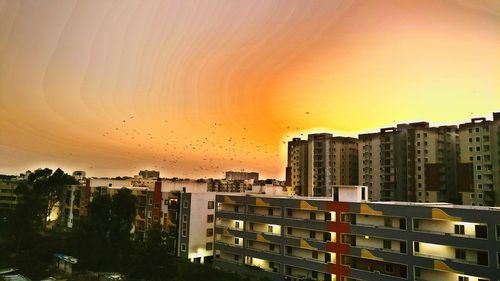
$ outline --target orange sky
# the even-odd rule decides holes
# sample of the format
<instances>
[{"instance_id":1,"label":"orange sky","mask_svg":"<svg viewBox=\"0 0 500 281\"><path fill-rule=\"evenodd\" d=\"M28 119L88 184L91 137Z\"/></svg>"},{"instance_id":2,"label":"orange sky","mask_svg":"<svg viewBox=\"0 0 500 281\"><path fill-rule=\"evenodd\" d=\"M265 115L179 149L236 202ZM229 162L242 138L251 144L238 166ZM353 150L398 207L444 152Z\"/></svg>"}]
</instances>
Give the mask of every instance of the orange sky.
<instances>
[{"instance_id":1,"label":"orange sky","mask_svg":"<svg viewBox=\"0 0 500 281\"><path fill-rule=\"evenodd\" d=\"M0 173L15 173L39 167L61 167L67 171L84 170L91 176L134 175L141 169L159 169L167 177L221 177L223 171L241 169L257 171L264 177L283 178L286 162L284 141L302 133L324 130L350 136L403 122L425 120L435 124L456 124L477 116L491 117L491 112L500 110L500 3L494 0L418 1L170 1L26 1L0 0Z\"/></svg>"}]
</instances>

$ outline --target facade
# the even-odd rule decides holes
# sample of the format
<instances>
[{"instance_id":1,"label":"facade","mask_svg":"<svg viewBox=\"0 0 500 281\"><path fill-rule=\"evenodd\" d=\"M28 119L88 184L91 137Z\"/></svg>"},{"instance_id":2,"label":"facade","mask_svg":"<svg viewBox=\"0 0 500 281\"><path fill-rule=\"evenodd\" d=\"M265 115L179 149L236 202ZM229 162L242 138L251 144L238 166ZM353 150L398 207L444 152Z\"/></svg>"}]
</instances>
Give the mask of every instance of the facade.
<instances>
[{"instance_id":1,"label":"facade","mask_svg":"<svg viewBox=\"0 0 500 281\"><path fill-rule=\"evenodd\" d=\"M17 181L5 180L1 180L0 183L0 210L14 210L17 204L17 195L15 194L15 190L17 186L18 182Z\"/></svg>"},{"instance_id":2,"label":"facade","mask_svg":"<svg viewBox=\"0 0 500 281\"><path fill-rule=\"evenodd\" d=\"M228 180L251 180L258 181L259 179L259 173L255 172L248 172L240 171L242 172L232 171L227 171L225 174L225 179Z\"/></svg>"},{"instance_id":3,"label":"facade","mask_svg":"<svg viewBox=\"0 0 500 281\"><path fill-rule=\"evenodd\" d=\"M430 127L426 121L407 124L399 124L393 128L382 128L379 133L359 134L359 179L360 183L369 187L370 191L369 196L371 200L392 201L429 202L457 202L457 164L459 156L458 135L456 126L450 126Z\"/></svg>"},{"instance_id":4,"label":"facade","mask_svg":"<svg viewBox=\"0 0 500 281\"><path fill-rule=\"evenodd\" d=\"M141 170L138 175L144 179L159 179L160 177L160 173L159 171L151 170Z\"/></svg>"},{"instance_id":5,"label":"facade","mask_svg":"<svg viewBox=\"0 0 500 281\"><path fill-rule=\"evenodd\" d=\"M176 243L175 247L177 256L184 258L196 263L204 263L211 262L213 255L214 232L215 212L215 193L211 192L197 193L192 193L179 192L171 194L178 197L176 204L177 210L176 231Z\"/></svg>"},{"instance_id":6,"label":"facade","mask_svg":"<svg viewBox=\"0 0 500 281\"><path fill-rule=\"evenodd\" d=\"M288 142L288 154L286 172L286 186L290 186L294 190L296 194L303 195L307 195L308 193L308 141L298 138L294 138Z\"/></svg>"},{"instance_id":7,"label":"facade","mask_svg":"<svg viewBox=\"0 0 500 281\"><path fill-rule=\"evenodd\" d=\"M345 280L356 281L360 280L381 281L402 280L439 281L500 281L500 208L458 206L441 203L368 202L366 190L362 191L362 187L341 187L337 193L338 202L334 196L327 198L263 196L216 195L215 266L253 276L266 277L275 280Z\"/></svg>"},{"instance_id":8,"label":"facade","mask_svg":"<svg viewBox=\"0 0 500 281\"><path fill-rule=\"evenodd\" d=\"M331 134L323 133L321 134L310 134L307 141L299 138L294 138L288 145L288 161L286 171L286 182L298 195L307 196L324 196L329 188L335 185L354 185L358 184L358 146L357 139L346 137L333 137Z\"/></svg>"},{"instance_id":9,"label":"facade","mask_svg":"<svg viewBox=\"0 0 500 281\"><path fill-rule=\"evenodd\" d=\"M462 204L469 205L477 205L500 206L500 112L493 113L493 120L486 120L486 118L474 118L468 123L460 124L459 129L460 143L459 184L458 186Z\"/></svg>"}]
</instances>

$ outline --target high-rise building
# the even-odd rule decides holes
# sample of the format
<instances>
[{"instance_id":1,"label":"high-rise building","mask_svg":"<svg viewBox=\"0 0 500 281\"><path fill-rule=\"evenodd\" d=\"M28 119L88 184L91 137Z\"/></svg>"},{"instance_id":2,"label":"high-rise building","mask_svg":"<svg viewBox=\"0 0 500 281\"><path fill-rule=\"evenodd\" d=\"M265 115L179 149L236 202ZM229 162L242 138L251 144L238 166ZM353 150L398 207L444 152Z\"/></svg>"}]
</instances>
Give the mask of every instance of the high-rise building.
<instances>
[{"instance_id":1,"label":"high-rise building","mask_svg":"<svg viewBox=\"0 0 500 281\"><path fill-rule=\"evenodd\" d=\"M288 154L286 172L286 186L290 186L295 192L297 194L307 195L308 166L308 141L298 138L294 138L288 142Z\"/></svg>"},{"instance_id":2,"label":"high-rise building","mask_svg":"<svg viewBox=\"0 0 500 281\"><path fill-rule=\"evenodd\" d=\"M325 196L330 188L335 185L356 185L358 182L358 146L357 139L348 137L333 137L332 134L324 133L319 134L310 134L307 141L295 137L288 145L287 185L293 187L297 194L305 196Z\"/></svg>"},{"instance_id":3,"label":"high-rise building","mask_svg":"<svg viewBox=\"0 0 500 281\"><path fill-rule=\"evenodd\" d=\"M361 184L369 187L371 200L395 201L432 202L444 201L456 202L456 187L458 153L458 136L456 126L429 127L428 122L418 122L407 124L400 124L392 128L382 128L379 133L359 134L359 180Z\"/></svg>"},{"instance_id":4,"label":"high-rise building","mask_svg":"<svg viewBox=\"0 0 500 281\"><path fill-rule=\"evenodd\" d=\"M459 181L458 186L462 204L469 205L477 205L500 206L500 112L493 113L493 120L488 120L485 118L473 118L469 123L460 124L459 128L460 146Z\"/></svg>"}]
</instances>

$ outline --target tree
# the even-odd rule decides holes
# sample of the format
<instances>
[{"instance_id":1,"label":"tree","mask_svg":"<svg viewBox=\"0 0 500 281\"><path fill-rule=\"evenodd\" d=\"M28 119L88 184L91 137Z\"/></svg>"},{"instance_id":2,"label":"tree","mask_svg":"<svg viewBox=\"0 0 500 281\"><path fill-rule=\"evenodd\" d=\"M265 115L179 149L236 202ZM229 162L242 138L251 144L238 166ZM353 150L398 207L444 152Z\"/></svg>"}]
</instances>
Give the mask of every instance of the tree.
<instances>
[{"instance_id":1,"label":"tree","mask_svg":"<svg viewBox=\"0 0 500 281\"><path fill-rule=\"evenodd\" d=\"M137 245L135 259L128 272L131 278L136 280L160 281L165 280L175 280L178 272L175 259L172 255L172 242L169 237L168 233L163 230L161 225L155 224L147 231L145 243Z\"/></svg>"}]
</instances>

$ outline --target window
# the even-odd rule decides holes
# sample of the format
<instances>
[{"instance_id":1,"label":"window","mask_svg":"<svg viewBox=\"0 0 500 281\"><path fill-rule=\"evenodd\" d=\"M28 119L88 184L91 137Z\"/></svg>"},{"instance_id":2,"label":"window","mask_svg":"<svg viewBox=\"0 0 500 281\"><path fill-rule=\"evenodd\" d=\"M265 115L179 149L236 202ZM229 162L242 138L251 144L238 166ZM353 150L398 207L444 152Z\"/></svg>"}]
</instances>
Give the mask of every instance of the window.
<instances>
[{"instance_id":1,"label":"window","mask_svg":"<svg viewBox=\"0 0 500 281\"><path fill-rule=\"evenodd\" d=\"M287 254L292 254L292 247L288 246L286 246L286 250Z\"/></svg>"},{"instance_id":2,"label":"window","mask_svg":"<svg viewBox=\"0 0 500 281\"><path fill-rule=\"evenodd\" d=\"M480 151L481 149L480 145L479 147L478 145L476 148L476 151Z\"/></svg>"},{"instance_id":3,"label":"window","mask_svg":"<svg viewBox=\"0 0 500 281\"><path fill-rule=\"evenodd\" d=\"M213 235L213 228L210 228L206 230L206 236L208 237L212 237Z\"/></svg>"},{"instance_id":4,"label":"window","mask_svg":"<svg viewBox=\"0 0 500 281\"><path fill-rule=\"evenodd\" d=\"M316 213L314 212L310 212L310 219L312 220L316 220Z\"/></svg>"},{"instance_id":5,"label":"window","mask_svg":"<svg viewBox=\"0 0 500 281\"><path fill-rule=\"evenodd\" d=\"M208 209L214 209L214 201L208 201Z\"/></svg>"},{"instance_id":6,"label":"window","mask_svg":"<svg viewBox=\"0 0 500 281\"><path fill-rule=\"evenodd\" d=\"M316 251L312 251L312 257L313 259L317 259L318 257L318 252Z\"/></svg>"},{"instance_id":7,"label":"window","mask_svg":"<svg viewBox=\"0 0 500 281\"><path fill-rule=\"evenodd\" d=\"M496 227L496 236L497 240L500 240L500 224L497 224Z\"/></svg>"},{"instance_id":8,"label":"window","mask_svg":"<svg viewBox=\"0 0 500 281\"><path fill-rule=\"evenodd\" d=\"M240 241L240 238L234 238L234 243L235 245L239 245Z\"/></svg>"},{"instance_id":9,"label":"window","mask_svg":"<svg viewBox=\"0 0 500 281\"><path fill-rule=\"evenodd\" d=\"M479 156L476 156L476 160L480 161L481 160L481 156L477 155Z\"/></svg>"},{"instance_id":10,"label":"window","mask_svg":"<svg viewBox=\"0 0 500 281\"><path fill-rule=\"evenodd\" d=\"M239 229L240 227L240 222L239 221L235 221L235 228Z\"/></svg>"},{"instance_id":11,"label":"window","mask_svg":"<svg viewBox=\"0 0 500 281\"><path fill-rule=\"evenodd\" d=\"M208 216L207 214L207 223L213 223L214 221L214 215L213 214L209 214Z\"/></svg>"},{"instance_id":12,"label":"window","mask_svg":"<svg viewBox=\"0 0 500 281\"><path fill-rule=\"evenodd\" d=\"M475 132L480 132L480 128L478 127L476 127L475 130Z\"/></svg>"},{"instance_id":13,"label":"window","mask_svg":"<svg viewBox=\"0 0 500 281\"><path fill-rule=\"evenodd\" d=\"M469 147L469 152L472 152L473 151L473 147Z\"/></svg>"},{"instance_id":14,"label":"window","mask_svg":"<svg viewBox=\"0 0 500 281\"><path fill-rule=\"evenodd\" d=\"M314 231L310 231L309 236L310 238L315 239L316 237L316 232Z\"/></svg>"},{"instance_id":15,"label":"window","mask_svg":"<svg viewBox=\"0 0 500 281\"><path fill-rule=\"evenodd\" d=\"M458 279L458 281L469 281L469 277L463 276L459 276Z\"/></svg>"},{"instance_id":16,"label":"window","mask_svg":"<svg viewBox=\"0 0 500 281\"><path fill-rule=\"evenodd\" d=\"M406 253L406 241L400 241L400 253Z\"/></svg>"},{"instance_id":17,"label":"window","mask_svg":"<svg viewBox=\"0 0 500 281\"><path fill-rule=\"evenodd\" d=\"M482 168L481 165L477 165L477 169L479 172Z\"/></svg>"},{"instance_id":18,"label":"window","mask_svg":"<svg viewBox=\"0 0 500 281\"><path fill-rule=\"evenodd\" d=\"M153 203L153 199L151 198L149 198L148 203L150 205L154 204Z\"/></svg>"},{"instance_id":19,"label":"window","mask_svg":"<svg viewBox=\"0 0 500 281\"><path fill-rule=\"evenodd\" d=\"M287 228L287 233L288 235L292 235L292 228L288 227Z\"/></svg>"},{"instance_id":20,"label":"window","mask_svg":"<svg viewBox=\"0 0 500 281\"><path fill-rule=\"evenodd\" d=\"M468 139L469 143L472 143L473 141L473 139L471 137Z\"/></svg>"},{"instance_id":21,"label":"window","mask_svg":"<svg viewBox=\"0 0 500 281\"><path fill-rule=\"evenodd\" d=\"M271 233L273 232L273 226L269 225L268 228L268 232Z\"/></svg>"},{"instance_id":22,"label":"window","mask_svg":"<svg viewBox=\"0 0 500 281\"><path fill-rule=\"evenodd\" d=\"M188 208L188 204L189 204L187 200L184 200L183 203L183 208Z\"/></svg>"},{"instance_id":23,"label":"window","mask_svg":"<svg viewBox=\"0 0 500 281\"><path fill-rule=\"evenodd\" d=\"M273 216L273 213L274 209L270 208L268 210L268 214L269 216Z\"/></svg>"},{"instance_id":24,"label":"window","mask_svg":"<svg viewBox=\"0 0 500 281\"><path fill-rule=\"evenodd\" d=\"M239 206L234 206L234 212L239 212Z\"/></svg>"},{"instance_id":25,"label":"window","mask_svg":"<svg viewBox=\"0 0 500 281\"><path fill-rule=\"evenodd\" d=\"M454 230L455 234L457 234L464 235L465 233L465 227L466 226L457 224L454 226Z\"/></svg>"},{"instance_id":26,"label":"window","mask_svg":"<svg viewBox=\"0 0 500 281\"><path fill-rule=\"evenodd\" d=\"M273 244L269 244L269 249L270 251L274 251L275 249L275 245Z\"/></svg>"},{"instance_id":27,"label":"window","mask_svg":"<svg viewBox=\"0 0 500 281\"><path fill-rule=\"evenodd\" d=\"M239 261L239 255L234 255L234 259L235 261Z\"/></svg>"},{"instance_id":28,"label":"window","mask_svg":"<svg viewBox=\"0 0 500 281\"><path fill-rule=\"evenodd\" d=\"M206 245L206 250L212 250L213 248L213 243L211 242L207 242Z\"/></svg>"},{"instance_id":29,"label":"window","mask_svg":"<svg viewBox=\"0 0 500 281\"><path fill-rule=\"evenodd\" d=\"M392 245L391 240L388 240L384 239L383 242L383 248L386 249L391 249L391 243Z\"/></svg>"},{"instance_id":30,"label":"window","mask_svg":"<svg viewBox=\"0 0 500 281\"><path fill-rule=\"evenodd\" d=\"M392 227L392 219L390 218L384 218L384 226L387 227Z\"/></svg>"},{"instance_id":31,"label":"window","mask_svg":"<svg viewBox=\"0 0 500 281\"><path fill-rule=\"evenodd\" d=\"M480 142L480 137L476 137L475 141L478 142Z\"/></svg>"},{"instance_id":32,"label":"window","mask_svg":"<svg viewBox=\"0 0 500 281\"><path fill-rule=\"evenodd\" d=\"M394 272L393 264L387 263L385 265L385 272L391 273Z\"/></svg>"},{"instance_id":33,"label":"window","mask_svg":"<svg viewBox=\"0 0 500 281\"><path fill-rule=\"evenodd\" d=\"M287 216L291 216L289 217L293 216L293 210L291 209L287 209Z\"/></svg>"},{"instance_id":34,"label":"window","mask_svg":"<svg viewBox=\"0 0 500 281\"><path fill-rule=\"evenodd\" d=\"M466 258L466 251L463 249L455 249L455 255L456 259L460 259L465 260Z\"/></svg>"},{"instance_id":35,"label":"window","mask_svg":"<svg viewBox=\"0 0 500 281\"><path fill-rule=\"evenodd\" d=\"M182 221L185 222L187 222L187 215L183 215L182 217Z\"/></svg>"},{"instance_id":36,"label":"window","mask_svg":"<svg viewBox=\"0 0 500 281\"><path fill-rule=\"evenodd\" d=\"M414 242L414 252L419 252L419 242Z\"/></svg>"},{"instance_id":37,"label":"window","mask_svg":"<svg viewBox=\"0 0 500 281\"><path fill-rule=\"evenodd\" d=\"M186 244L185 243L181 243L181 251L185 252L187 247L186 248Z\"/></svg>"}]
</instances>

